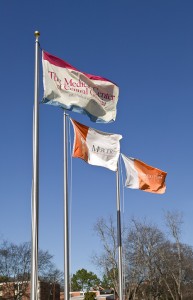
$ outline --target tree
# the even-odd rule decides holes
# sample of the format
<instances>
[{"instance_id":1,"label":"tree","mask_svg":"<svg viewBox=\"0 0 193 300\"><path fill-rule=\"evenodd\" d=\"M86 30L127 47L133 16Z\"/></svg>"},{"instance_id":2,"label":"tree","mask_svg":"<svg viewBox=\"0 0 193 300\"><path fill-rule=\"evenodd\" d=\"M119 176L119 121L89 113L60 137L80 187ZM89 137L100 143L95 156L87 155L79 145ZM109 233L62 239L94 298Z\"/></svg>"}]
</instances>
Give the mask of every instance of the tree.
<instances>
[{"instance_id":1,"label":"tree","mask_svg":"<svg viewBox=\"0 0 193 300\"><path fill-rule=\"evenodd\" d=\"M133 219L129 227L126 231L126 234L122 235L123 245L123 264L125 288L125 300L131 300L139 299L150 300L160 299L167 300L190 300L193 294L193 249L188 245L182 244L180 241L181 226L182 222L181 215L177 213L167 213L166 224L174 241L169 240L166 234L154 225ZM117 247L116 240L117 238L115 226L111 217L107 221L102 218L98 220L94 228L103 246L101 253L97 254L93 257L93 261L103 272L105 285L108 281L112 284L116 292L118 291Z\"/></svg>"},{"instance_id":2,"label":"tree","mask_svg":"<svg viewBox=\"0 0 193 300\"><path fill-rule=\"evenodd\" d=\"M182 276L181 281L181 288L180 286L181 292L179 297L179 293L178 284L179 276L178 255L178 251L175 243L169 242L171 241L166 241L160 248L158 254L158 259L159 263L155 264L160 274L166 293L170 298L174 300L182 299L192 299L190 298L186 298L185 295L192 295L193 291L193 252L192 247L184 244L180 244L182 254L181 259Z\"/></svg>"},{"instance_id":3,"label":"tree","mask_svg":"<svg viewBox=\"0 0 193 300\"><path fill-rule=\"evenodd\" d=\"M19 245L14 244L4 240L0 246L0 273L1 283L4 278L3 284L4 282L3 287L9 295L9 299L19 299L26 294L29 283L31 272L31 244L27 242L23 243ZM40 250L38 257L38 263L39 279L44 280L49 280L53 275L56 269L52 261L53 256L48 253L48 251L44 251ZM17 293L14 291L17 290Z\"/></svg>"},{"instance_id":4,"label":"tree","mask_svg":"<svg viewBox=\"0 0 193 300\"><path fill-rule=\"evenodd\" d=\"M28 282L30 278L30 251L28 243L24 243L18 246L14 244L4 240L0 248L0 273L6 280L4 281L3 288L10 296L11 299L20 299L22 293L24 296L28 286ZM16 287L16 282L18 283ZM17 293L14 291L17 290Z\"/></svg>"},{"instance_id":5,"label":"tree","mask_svg":"<svg viewBox=\"0 0 193 300\"><path fill-rule=\"evenodd\" d=\"M93 292L86 292L84 295L84 300L95 300L96 296L97 295Z\"/></svg>"},{"instance_id":6,"label":"tree","mask_svg":"<svg viewBox=\"0 0 193 300\"><path fill-rule=\"evenodd\" d=\"M107 274L109 275L103 274L102 279L100 284L102 289L108 289L112 287L113 285L113 283L111 277L111 270L110 273Z\"/></svg>"},{"instance_id":7,"label":"tree","mask_svg":"<svg viewBox=\"0 0 193 300\"><path fill-rule=\"evenodd\" d=\"M84 269L80 269L74 274L73 275L71 279L71 287L72 291L80 291L78 290L85 291L85 290L87 291L91 288L100 284L100 280L97 276L97 275L92 272L88 272L88 271Z\"/></svg>"},{"instance_id":8,"label":"tree","mask_svg":"<svg viewBox=\"0 0 193 300\"><path fill-rule=\"evenodd\" d=\"M118 295L118 266L117 245L117 233L115 225L112 217L110 216L107 222L106 220L105 222L104 218L99 218L94 226L94 230L99 237L102 245L103 247L103 252L100 254L95 254L92 259L94 264L101 270L103 270L103 273L111 284L116 294Z\"/></svg>"},{"instance_id":9,"label":"tree","mask_svg":"<svg viewBox=\"0 0 193 300\"><path fill-rule=\"evenodd\" d=\"M174 213L168 212L167 212L165 217L166 219L166 224L169 229L171 236L174 238L176 251L175 255L176 259L176 262L178 270L174 277L175 278L175 282L177 289L176 298L177 300L181 300L182 298L182 275L183 277L182 270L182 244L180 243L181 227L182 223L183 223L182 219L182 215L178 212L172 212Z\"/></svg>"},{"instance_id":10,"label":"tree","mask_svg":"<svg viewBox=\"0 0 193 300\"><path fill-rule=\"evenodd\" d=\"M127 260L126 260L128 269L127 270L127 288L126 292L128 299L132 299L137 293L141 292L141 297L150 299L155 299L160 295L161 291L161 281L160 274L157 269L156 265L159 261L157 254L161 246L165 241L164 235L156 226L151 224L147 224L147 222L140 222L134 219L133 218L132 224L128 233L127 239L125 245L127 249L126 254Z\"/></svg>"}]
</instances>

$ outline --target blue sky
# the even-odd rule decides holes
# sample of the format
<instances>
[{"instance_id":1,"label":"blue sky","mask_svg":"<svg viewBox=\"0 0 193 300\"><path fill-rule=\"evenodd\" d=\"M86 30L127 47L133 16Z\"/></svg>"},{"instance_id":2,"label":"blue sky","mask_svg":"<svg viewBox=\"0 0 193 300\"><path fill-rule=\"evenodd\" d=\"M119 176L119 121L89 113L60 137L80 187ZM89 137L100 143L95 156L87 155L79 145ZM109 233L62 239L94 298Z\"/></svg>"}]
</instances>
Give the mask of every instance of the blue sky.
<instances>
[{"instance_id":1,"label":"blue sky","mask_svg":"<svg viewBox=\"0 0 193 300\"><path fill-rule=\"evenodd\" d=\"M109 124L94 124L84 115L69 113L73 118L84 124L106 132L122 133L121 151L126 155L138 158L149 164L168 172L166 183L168 189L163 196L125 188L123 220L126 224L131 217L150 220L164 230L164 211L179 211L183 213L184 222L183 229L183 242L193 245L193 229L192 174L193 160L192 155L193 143L192 134L193 120L192 116L193 76L193 0L166 0L84 1L20 1L0 1L0 32L1 36L0 65L1 99L0 122L1 151L0 160L0 200L1 206L0 229L0 238L17 243L31 240L31 193L32 171L32 117L34 97L34 31L39 30L41 34L39 41L43 49L65 60L84 72L102 76L110 79L119 85L120 91L116 122ZM71 238L71 274L83 267L90 271L98 272L91 262L91 255L100 251L100 243L92 228L99 217L107 219L111 215L116 219L116 174L106 169L89 165L78 159L72 159ZM40 104L40 189L39 246L53 254L57 267L63 270L63 112L59 108ZM43 95L42 76L42 69L40 64L40 101Z\"/></svg>"}]
</instances>

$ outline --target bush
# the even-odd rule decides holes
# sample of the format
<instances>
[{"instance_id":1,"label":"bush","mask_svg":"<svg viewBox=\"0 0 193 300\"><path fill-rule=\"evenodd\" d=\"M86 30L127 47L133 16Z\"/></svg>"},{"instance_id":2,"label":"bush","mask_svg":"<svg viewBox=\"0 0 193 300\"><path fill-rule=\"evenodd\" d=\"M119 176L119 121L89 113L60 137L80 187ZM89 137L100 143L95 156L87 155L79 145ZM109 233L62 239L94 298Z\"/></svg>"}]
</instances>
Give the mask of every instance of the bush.
<instances>
[{"instance_id":1,"label":"bush","mask_svg":"<svg viewBox=\"0 0 193 300\"><path fill-rule=\"evenodd\" d=\"M84 300L95 300L96 294L93 292L86 292L84 295Z\"/></svg>"}]
</instances>

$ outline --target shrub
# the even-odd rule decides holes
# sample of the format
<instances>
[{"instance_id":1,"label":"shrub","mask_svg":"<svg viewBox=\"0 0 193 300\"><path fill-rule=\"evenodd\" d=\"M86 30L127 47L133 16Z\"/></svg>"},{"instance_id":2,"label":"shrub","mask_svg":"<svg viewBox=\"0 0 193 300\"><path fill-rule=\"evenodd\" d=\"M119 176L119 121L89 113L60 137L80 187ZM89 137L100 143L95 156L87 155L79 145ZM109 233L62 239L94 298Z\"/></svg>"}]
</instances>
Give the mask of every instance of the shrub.
<instances>
[{"instance_id":1,"label":"shrub","mask_svg":"<svg viewBox=\"0 0 193 300\"><path fill-rule=\"evenodd\" d=\"M86 292L84 295L84 300L95 300L96 294L93 292Z\"/></svg>"}]
</instances>

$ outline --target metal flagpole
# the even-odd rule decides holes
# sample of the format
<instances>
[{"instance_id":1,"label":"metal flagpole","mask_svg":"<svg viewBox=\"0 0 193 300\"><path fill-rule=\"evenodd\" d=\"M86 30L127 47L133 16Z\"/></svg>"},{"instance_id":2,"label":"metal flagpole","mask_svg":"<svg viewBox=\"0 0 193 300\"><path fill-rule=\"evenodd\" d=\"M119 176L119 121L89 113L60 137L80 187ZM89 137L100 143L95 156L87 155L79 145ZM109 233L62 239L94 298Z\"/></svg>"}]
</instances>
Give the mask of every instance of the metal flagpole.
<instances>
[{"instance_id":1,"label":"metal flagpole","mask_svg":"<svg viewBox=\"0 0 193 300\"><path fill-rule=\"evenodd\" d=\"M38 232L39 198L39 103L38 105L39 90L39 43L38 39L41 34L36 30L34 34L36 39L35 42L35 71L34 94L34 100L33 123L33 170L32 193L32 233L31 266L31 300L38 300Z\"/></svg>"},{"instance_id":2,"label":"metal flagpole","mask_svg":"<svg viewBox=\"0 0 193 300\"><path fill-rule=\"evenodd\" d=\"M118 267L119 285L119 300L123 300L123 280L122 263L122 246L121 229L121 216L120 199L120 187L119 170L119 160L118 162L118 168L116 174L116 178L117 196L117 233L118 251Z\"/></svg>"},{"instance_id":3,"label":"metal flagpole","mask_svg":"<svg viewBox=\"0 0 193 300\"><path fill-rule=\"evenodd\" d=\"M64 298L65 300L69 300L69 239L68 220L68 122L66 113L64 111Z\"/></svg>"}]
</instances>

